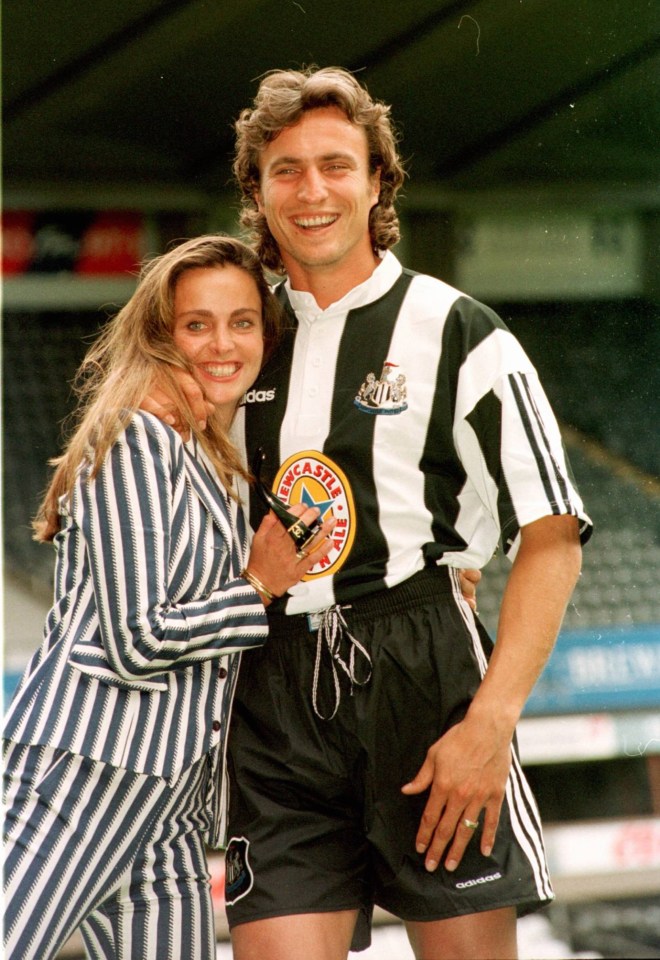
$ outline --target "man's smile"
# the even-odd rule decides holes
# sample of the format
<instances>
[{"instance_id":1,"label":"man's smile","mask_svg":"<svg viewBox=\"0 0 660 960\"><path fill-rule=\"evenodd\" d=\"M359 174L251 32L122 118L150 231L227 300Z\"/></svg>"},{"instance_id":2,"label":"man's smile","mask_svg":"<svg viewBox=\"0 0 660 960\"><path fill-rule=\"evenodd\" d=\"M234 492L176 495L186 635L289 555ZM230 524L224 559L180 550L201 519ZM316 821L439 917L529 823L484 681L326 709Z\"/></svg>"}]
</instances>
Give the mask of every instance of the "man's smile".
<instances>
[{"instance_id":1,"label":"man's smile","mask_svg":"<svg viewBox=\"0 0 660 960\"><path fill-rule=\"evenodd\" d=\"M308 229L328 226L337 221L339 217L337 214L329 214L325 215L303 216L294 217L293 221L297 226Z\"/></svg>"}]
</instances>

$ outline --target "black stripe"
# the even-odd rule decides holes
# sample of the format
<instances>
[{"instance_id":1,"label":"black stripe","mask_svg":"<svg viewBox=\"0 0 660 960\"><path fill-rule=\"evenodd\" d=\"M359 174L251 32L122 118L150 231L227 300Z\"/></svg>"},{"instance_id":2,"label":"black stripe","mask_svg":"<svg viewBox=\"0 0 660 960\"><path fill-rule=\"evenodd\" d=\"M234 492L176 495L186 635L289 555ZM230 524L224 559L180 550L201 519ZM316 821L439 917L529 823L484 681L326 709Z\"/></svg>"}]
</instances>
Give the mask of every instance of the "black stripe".
<instances>
[{"instance_id":1,"label":"black stripe","mask_svg":"<svg viewBox=\"0 0 660 960\"><path fill-rule=\"evenodd\" d=\"M279 439L279 428L284 418L288 401L291 367L298 322L287 296L283 283L275 291L285 312L284 333L273 354L264 367L254 386L254 390L275 388L275 395L272 401L247 403L246 408L245 429L247 453L249 461L257 447L262 447L266 456L261 478L270 488L281 462ZM267 511L261 500L251 493L250 502L250 525L256 529Z\"/></svg>"},{"instance_id":2,"label":"black stripe","mask_svg":"<svg viewBox=\"0 0 660 960\"><path fill-rule=\"evenodd\" d=\"M517 381L517 375L511 373L508 378L524 430L535 459L540 477L549 505L554 513L558 513L550 476L543 453L537 442L528 409L520 387Z\"/></svg>"},{"instance_id":3,"label":"black stripe","mask_svg":"<svg viewBox=\"0 0 660 960\"><path fill-rule=\"evenodd\" d=\"M502 403L492 390L481 398L465 419L472 427L479 444L488 473L498 490L497 506L499 523L502 533L503 547L506 553L510 548L510 541L514 540L519 530L516 511L504 472L502 468L501 453L502 418Z\"/></svg>"},{"instance_id":4,"label":"black stripe","mask_svg":"<svg viewBox=\"0 0 660 960\"><path fill-rule=\"evenodd\" d=\"M545 426L537 406L536 401L531 391L527 375L521 374L522 383L528 398L529 405L534 411L538 424L539 430L546 448L548 457L552 464L556 481L562 494L563 502L567 512L571 513L575 512L571 505L568 488L564 476L557 463L553 454L550 443L545 430Z\"/></svg>"}]
</instances>

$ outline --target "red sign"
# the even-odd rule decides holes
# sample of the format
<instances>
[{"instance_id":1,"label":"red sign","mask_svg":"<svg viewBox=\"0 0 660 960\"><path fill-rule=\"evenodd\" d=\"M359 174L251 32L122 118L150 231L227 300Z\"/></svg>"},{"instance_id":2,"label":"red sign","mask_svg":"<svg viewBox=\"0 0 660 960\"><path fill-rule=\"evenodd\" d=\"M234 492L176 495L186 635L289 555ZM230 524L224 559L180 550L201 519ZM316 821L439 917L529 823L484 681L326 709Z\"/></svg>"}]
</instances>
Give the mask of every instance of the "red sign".
<instances>
[{"instance_id":1,"label":"red sign","mask_svg":"<svg viewBox=\"0 0 660 960\"><path fill-rule=\"evenodd\" d=\"M135 211L110 211L99 213L87 211L54 211L50 212L8 211L2 215L2 270L5 275L31 273L48 274L65 272L90 276L122 275L136 272L144 255L144 216Z\"/></svg>"},{"instance_id":2,"label":"red sign","mask_svg":"<svg viewBox=\"0 0 660 960\"><path fill-rule=\"evenodd\" d=\"M657 822L650 819L646 821L637 821L624 825L615 841L613 849L614 856L617 866L625 869L658 867L660 863L660 828Z\"/></svg>"},{"instance_id":3,"label":"red sign","mask_svg":"<svg viewBox=\"0 0 660 960\"><path fill-rule=\"evenodd\" d=\"M33 227L35 214L28 212L13 212L3 213L2 222L2 271L4 275L18 274L26 272L33 257L34 241L34 232Z\"/></svg>"}]
</instances>

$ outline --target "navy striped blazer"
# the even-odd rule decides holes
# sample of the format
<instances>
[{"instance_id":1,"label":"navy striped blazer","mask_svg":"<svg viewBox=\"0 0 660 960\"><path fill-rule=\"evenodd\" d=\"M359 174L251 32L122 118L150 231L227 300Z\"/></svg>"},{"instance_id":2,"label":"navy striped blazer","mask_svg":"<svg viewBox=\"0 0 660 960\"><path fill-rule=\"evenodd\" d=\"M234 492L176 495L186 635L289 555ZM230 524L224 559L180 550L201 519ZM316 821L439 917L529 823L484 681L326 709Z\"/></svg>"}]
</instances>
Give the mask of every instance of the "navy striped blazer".
<instances>
[{"instance_id":1,"label":"navy striped blazer","mask_svg":"<svg viewBox=\"0 0 660 960\"><path fill-rule=\"evenodd\" d=\"M56 535L55 602L46 619L44 641L29 663L9 708L3 733L6 739L33 744L46 744L135 771L172 778L218 744L223 755L240 651L263 643L267 635L266 612L256 592L240 575L248 549L248 533L241 508L227 497L210 462L192 440L186 445L173 429L140 410L109 451L97 476L90 480L88 467L82 467L71 499L62 498L62 530Z\"/></svg>"}]
</instances>

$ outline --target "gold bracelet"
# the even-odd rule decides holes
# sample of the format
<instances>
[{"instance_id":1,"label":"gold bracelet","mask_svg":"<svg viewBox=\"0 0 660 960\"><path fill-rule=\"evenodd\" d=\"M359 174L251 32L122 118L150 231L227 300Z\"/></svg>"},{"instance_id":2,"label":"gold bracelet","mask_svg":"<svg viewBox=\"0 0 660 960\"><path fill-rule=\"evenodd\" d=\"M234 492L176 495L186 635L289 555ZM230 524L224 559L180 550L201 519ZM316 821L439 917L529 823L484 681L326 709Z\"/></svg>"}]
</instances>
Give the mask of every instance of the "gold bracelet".
<instances>
[{"instance_id":1,"label":"gold bracelet","mask_svg":"<svg viewBox=\"0 0 660 960\"><path fill-rule=\"evenodd\" d=\"M241 577L247 581L256 591L266 597L269 601L273 601L275 599L275 595L265 587L263 583L252 573L245 568L241 572Z\"/></svg>"}]
</instances>

